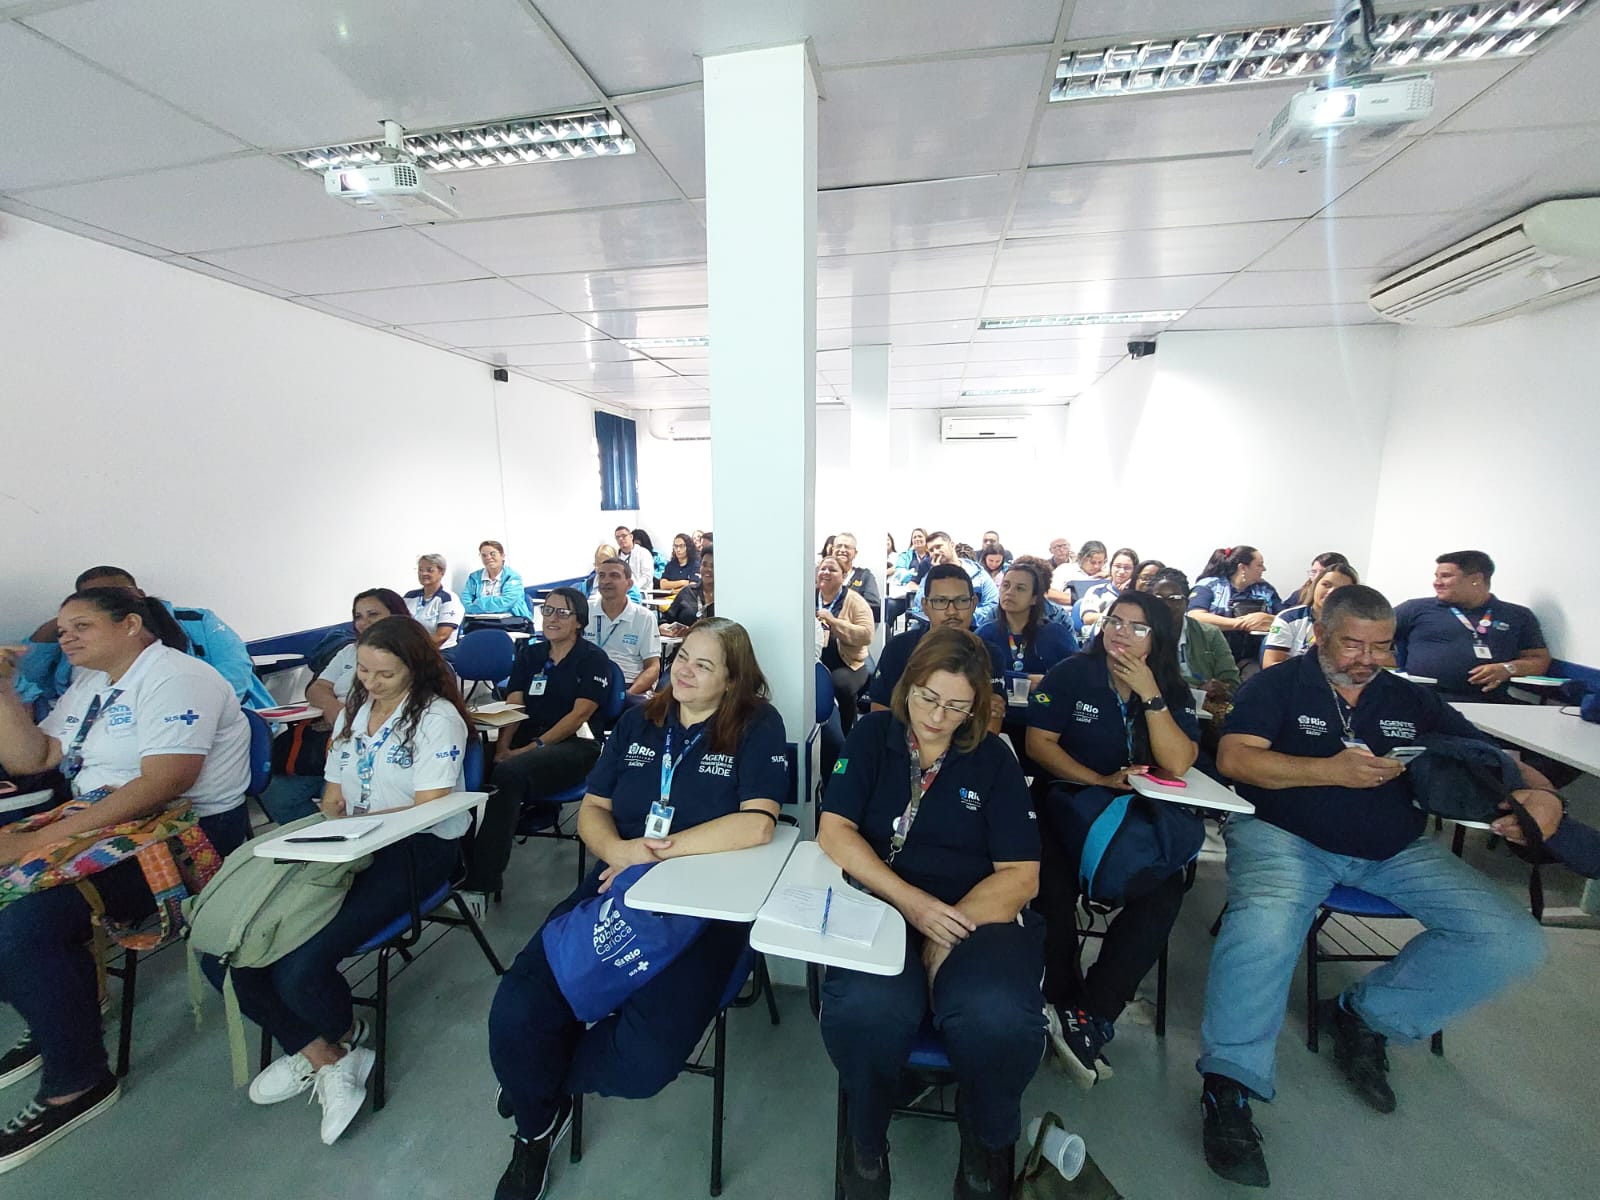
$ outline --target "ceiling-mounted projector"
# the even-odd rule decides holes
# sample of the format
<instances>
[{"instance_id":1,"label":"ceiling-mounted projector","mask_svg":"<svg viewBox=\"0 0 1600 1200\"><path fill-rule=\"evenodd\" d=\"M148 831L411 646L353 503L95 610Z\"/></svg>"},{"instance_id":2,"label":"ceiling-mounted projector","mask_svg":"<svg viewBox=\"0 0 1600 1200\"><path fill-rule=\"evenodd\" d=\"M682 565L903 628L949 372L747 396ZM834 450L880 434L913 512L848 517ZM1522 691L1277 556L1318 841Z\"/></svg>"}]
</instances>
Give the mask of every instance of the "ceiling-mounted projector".
<instances>
[{"instance_id":1,"label":"ceiling-mounted projector","mask_svg":"<svg viewBox=\"0 0 1600 1200\"><path fill-rule=\"evenodd\" d=\"M358 206L401 218L411 215L430 215L429 209L454 217L461 216L455 204L456 193L453 187L434 178L418 166L414 158L403 146L404 131L397 122L384 120L384 144L376 151L381 161L372 165L331 168L323 173L326 193Z\"/></svg>"},{"instance_id":2,"label":"ceiling-mounted projector","mask_svg":"<svg viewBox=\"0 0 1600 1200\"><path fill-rule=\"evenodd\" d=\"M1328 163L1358 161L1379 155L1410 126L1433 114L1433 82L1427 73L1408 76L1356 79L1334 86L1315 86L1293 97L1257 137L1252 158L1254 167L1287 166L1302 170Z\"/></svg>"}]
</instances>

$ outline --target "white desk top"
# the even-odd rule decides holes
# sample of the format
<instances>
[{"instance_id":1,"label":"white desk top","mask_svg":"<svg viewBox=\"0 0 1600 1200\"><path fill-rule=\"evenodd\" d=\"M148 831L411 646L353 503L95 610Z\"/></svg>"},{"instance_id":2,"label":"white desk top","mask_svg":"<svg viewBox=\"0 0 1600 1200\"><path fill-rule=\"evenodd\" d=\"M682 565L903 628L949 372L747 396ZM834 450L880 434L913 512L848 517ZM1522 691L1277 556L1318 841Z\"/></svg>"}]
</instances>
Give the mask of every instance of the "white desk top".
<instances>
[{"instance_id":1,"label":"white desk top","mask_svg":"<svg viewBox=\"0 0 1600 1200\"><path fill-rule=\"evenodd\" d=\"M1454 707L1480 730L1538 752L1592 775L1600 775L1600 725L1585 722L1575 714L1564 714L1559 706L1541 706L1528 704L1455 703Z\"/></svg>"},{"instance_id":2,"label":"white desk top","mask_svg":"<svg viewBox=\"0 0 1600 1200\"><path fill-rule=\"evenodd\" d=\"M897 975L903 970L905 950L905 920L898 911L888 906L871 946L866 946L757 917L750 936L751 946L759 952L879 975ZM794 850L775 886L794 886L848 888L841 871L813 840L800 843ZM863 899L869 899L862 893L853 893Z\"/></svg>"},{"instance_id":3,"label":"white desk top","mask_svg":"<svg viewBox=\"0 0 1600 1200\"><path fill-rule=\"evenodd\" d=\"M796 844L800 832L795 826L778 824L769 843L741 850L668 859L652 868L628 892L628 903L636 907L653 912L681 914L744 923L754 921Z\"/></svg>"},{"instance_id":4,"label":"white desk top","mask_svg":"<svg viewBox=\"0 0 1600 1200\"><path fill-rule=\"evenodd\" d=\"M1196 807L1248 814L1256 812L1253 805L1202 772L1197 768L1192 768L1183 776L1184 788L1174 788L1157 784L1145 776L1131 775L1128 780L1134 791L1145 796Z\"/></svg>"},{"instance_id":5,"label":"white desk top","mask_svg":"<svg viewBox=\"0 0 1600 1200\"><path fill-rule=\"evenodd\" d=\"M1390 672L1399 678L1404 679L1419 685L1430 686L1437 684L1437 678L1411 674L1403 671L1395 670Z\"/></svg>"},{"instance_id":6,"label":"white desk top","mask_svg":"<svg viewBox=\"0 0 1600 1200\"><path fill-rule=\"evenodd\" d=\"M305 655L296 653L278 653L274 654L252 655L251 662L253 666L266 667L291 662L302 662L306 661Z\"/></svg>"},{"instance_id":7,"label":"white desk top","mask_svg":"<svg viewBox=\"0 0 1600 1200\"><path fill-rule=\"evenodd\" d=\"M317 843L293 843L285 841L284 837L303 837L314 832L314 826L259 843L254 850L255 856L274 859L336 863L350 861L394 843L450 817L472 808L487 800L487 792L457 792L414 807L368 814L382 820L382 825L371 833L352 841Z\"/></svg>"},{"instance_id":8,"label":"white desk top","mask_svg":"<svg viewBox=\"0 0 1600 1200\"><path fill-rule=\"evenodd\" d=\"M0 813L10 812L34 806L48 800L52 795L51 788L23 793L19 792L0 796Z\"/></svg>"}]
</instances>

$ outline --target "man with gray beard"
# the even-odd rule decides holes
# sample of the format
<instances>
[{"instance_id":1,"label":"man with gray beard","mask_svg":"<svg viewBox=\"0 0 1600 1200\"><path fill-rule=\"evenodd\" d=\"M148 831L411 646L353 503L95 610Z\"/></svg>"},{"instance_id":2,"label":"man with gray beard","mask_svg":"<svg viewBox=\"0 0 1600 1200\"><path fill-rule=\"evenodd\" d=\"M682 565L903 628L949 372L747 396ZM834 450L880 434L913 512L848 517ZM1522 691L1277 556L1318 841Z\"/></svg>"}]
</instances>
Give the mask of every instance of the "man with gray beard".
<instances>
[{"instance_id":1,"label":"man with gray beard","mask_svg":"<svg viewBox=\"0 0 1600 1200\"><path fill-rule=\"evenodd\" d=\"M1429 733L1483 738L1471 724L1430 691L1383 670L1391 658L1396 618L1388 601L1372 587L1350 585L1329 594L1315 632L1315 651L1264 671L1242 686L1222 735L1217 764L1256 808L1255 816L1233 817L1225 828L1230 899L1209 967L1202 1032L1203 1140L1208 1166L1229 1181L1265 1188L1269 1177L1248 1101L1274 1099L1274 1058L1292 976L1315 913L1334 887L1344 884L1386 899L1423 924L1425 931L1345 993L1319 1002L1318 1022L1333 1034L1335 1061L1358 1096L1378 1112L1392 1112L1396 1101L1387 1079L1386 1042L1416 1043L1538 966L1545 954L1542 933L1526 912L1425 833L1426 815L1414 806L1403 763L1387 755ZM1548 779L1523 764L1526 789L1549 789Z\"/></svg>"}]
</instances>

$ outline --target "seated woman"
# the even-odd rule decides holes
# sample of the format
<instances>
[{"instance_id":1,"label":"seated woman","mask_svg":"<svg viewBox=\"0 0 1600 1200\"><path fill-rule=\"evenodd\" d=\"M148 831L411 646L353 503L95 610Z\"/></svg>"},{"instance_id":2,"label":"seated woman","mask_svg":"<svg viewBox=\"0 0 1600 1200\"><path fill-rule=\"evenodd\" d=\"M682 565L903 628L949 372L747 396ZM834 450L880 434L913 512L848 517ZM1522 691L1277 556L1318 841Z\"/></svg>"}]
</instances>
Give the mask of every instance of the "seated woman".
<instances>
[{"instance_id":1,"label":"seated woman","mask_svg":"<svg viewBox=\"0 0 1600 1200\"><path fill-rule=\"evenodd\" d=\"M1268 632L1263 649L1262 666L1266 668L1304 654L1315 645L1314 624L1320 619L1323 603L1328 595L1338 587L1359 584L1359 578L1355 569L1346 562L1325 567L1311 587L1310 601L1284 610L1276 616Z\"/></svg>"},{"instance_id":2,"label":"seated woman","mask_svg":"<svg viewBox=\"0 0 1600 1200\"><path fill-rule=\"evenodd\" d=\"M1010 556L1003 546L998 543L990 543L984 545L979 553L978 563L983 570L998 587L1004 575L1006 567L1010 560Z\"/></svg>"},{"instance_id":3,"label":"seated woman","mask_svg":"<svg viewBox=\"0 0 1600 1200\"><path fill-rule=\"evenodd\" d=\"M275 823L285 824L316 813L324 785L327 740L355 681L357 662L357 639L342 647L306 688L306 701L322 711L321 720L296 723L276 737L274 747L274 774L266 790L259 798L262 808ZM357 594L352 603L352 625L356 639L374 622L390 616L409 616L409 610L403 598L389 588L376 588Z\"/></svg>"},{"instance_id":4,"label":"seated woman","mask_svg":"<svg viewBox=\"0 0 1600 1200\"><path fill-rule=\"evenodd\" d=\"M1156 574L1165 568L1166 564L1159 559L1140 560L1134 569L1131 586L1133 590L1142 591L1149 591L1154 581Z\"/></svg>"},{"instance_id":5,"label":"seated woman","mask_svg":"<svg viewBox=\"0 0 1600 1200\"><path fill-rule=\"evenodd\" d=\"M579 834L597 862L587 879L552 911L551 918L608 889L614 876L627 867L682 856L749 847L769 842L788 786L784 728L743 626L715 617L691 629L673 666L669 683L645 705L625 712L590 775L578 825ZM649 1098L677 1076L713 1017L748 941L749 925L711 920L695 941L623 1001L617 1012L586 1028L567 1003L546 956L542 933L536 933L501 980L489 1017L491 1062L516 1125L512 1158L497 1187L496 1200L530 1200L543 1195L552 1147L571 1126L573 1093ZM666 836L645 837L646 821L657 806L666 808Z\"/></svg>"},{"instance_id":6,"label":"seated woman","mask_svg":"<svg viewBox=\"0 0 1600 1200\"><path fill-rule=\"evenodd\" d=\"M819 633L824 640L819 650L819 660L830 673L843 731L848 735L857 714L857 699L869 682L869 673L866 665L875 628L871 612L865 599L853 589L844 587L845 572L839 560L830 556L822 559L817 567L815 604Z\"/></svg>"},{"instance_id":7,"label":"seated woman","mask_svg":"<svg viewBox=\"0 0 1600 1200\"><path fill-rule=\"evenodd\" d=\"M697 581L699 573L699 551L688 534L678 533L674 538L671 549L671 557L662 571L659 586L662 590L676 592L691 585Z\"/></svg>"},{"instance_id":8,"label":"seated woman","mask_svg":"<svg viewBox=\"0 0 1600 1200\"><path fill-rule=\"evenodd\" d=\"M1011 704L1009 679L1025 673L1030 694L1048 671L1058 663L1078 652L1079 646L1068 623L1047 621L1045 613L1050 570L1043 560L1028 555L1014 559L1000 583L999 617L976 630L979 638L999 649L1009 667L1005 715L1001 725L1021 759L1025 754L1027 703ZM1030 773L1024 759L1024 773Z\"/></svg>"},{"instance_id":9,"label":"seated woman","mask_svg":"<svg viewBox=\"0 0 1600 1200\"><path fill-rule=\"evenodd\" d=\"M1215 549L1188 597L1188 610L1198 621L1223 630L1236 662L1243 663L1255 659L1259 650L1254 635L1265 635L1282 603L1276 590L1264 578L1265 562L1260 551L1250 545Z\"/></svg>"},{"instance_id":10,"label":"seated woman","mask_svg":"<svg viewBox=\"0 0 1600 1200\"><path fill-rule=\"evenodd\" d=\"M1115 551L1111 557L1105 580L1087 586L1075 607L1075 618L1080 629L1088 629L1098 622L1119 594L1132 586L1139 561L1137 551L1124 547Z\"/></svg>"},{"instance_id":11,"label":"seated woman","mask_svg":"<svg viewBox=\"0 0 1600 1200\"><path fill-rule=\"evenodd\" d=\"M981 642L967 630L939 626L923 636L895 688L890 711L872 713L857 722L824 795L817 842L848 878L898 909L907 923L904 967L891 977L829 967L822 987L821 1031L846 1099L849 1137L843 1167L843 1193L849 1200L890 1195L886 1134L909 1052L929 1011L959 1081L960 1156L954 1196L1009 1196L1012 1147L1020 1133L1020 1097L1040 1063L1044 1043L1039 986L1042 932L1036 917L1023 911L1039 885L1039 834L1017 759L988 728L990 655Z\"/></svg>"},{"instance_id":12,"label":"seated woman","mask_svg":"<svg viewBox=\"0 0 1600 1200\"><path fill-rule=\"evenodd\" d=\"M903 591L898 595L891 594L896 588L907 589L918 583L930 566L926 543L926 531L918 527L911 531L908 548L892 556L892 564L886 575L886 584L884 596L884 620L886 628L892 631L909 606L911 599L910 591ZM890 538L890 550L894 549Z\"/></svg>"},{"instance_id":13,"label":"seated woman","mask_svg":"<svg viewBox=\"0 0 1600 1200\"><path fill-rule=\"evenodd\" d=\"M117 1101L120 1091L103 1046L89 899L69 882L36 888L39 872L17 868L51 859L48 850L66 840L166 813L193 814L218 854L228 854L249 836L244 797L249 778L249 728L234 690L212 666L185 653L187 639L161 602L122 588L87 588L67 598L56 617L61 650L74 669L73 681L53 711L37 725L13 689L16 658L0 650L0 758L16 773L35 773L58 767L85 806L35 830L8 827L0 836L0 1002L15 1006L29 1032L0 1059L0 1082L10 1083L43 1068L37 1097L0 1128L0 1174L19 1166ZM157 912L156 899L131 845L121 838L100 842L98 854L117 861L82 881L96 893L106 916L120 925L132 925Z\"/></svg>"},{"instance_id":14,"label":"seated woman","mask_svg":"<svg viewBox=\"0 0 1600 1200\"><path fill-rule=\"evenodd\" d=\"M679 591L663 615L660 633L667 637L683 637L697 621L714 616L714 550L709 545L702 551L699 561L699 580Z\"/></svg>"},{"instance_id":15,"label":"seated woman","mask_svg":"<svg viewBox=\"0 0 1600 1200\"><path fill-rule=\"evenodd\" d=\"M461 601L442 587L447 571L447 562L441 554L430 553L420 556L417 565L417 576L420 587L407 592L404 597L410 614L427 630L437 649L450 651L457 643L460 626L465 616Z\"/></svg>"},{"instance_id":16,"label":"seated woman","mask_svg":"<svg viewBox=\"0 0 1600 1200\"><path fill-rule=\"evenodd\" d=\"M1337 566L1349 566L1349 561L1341 552L1324 552L1316 555L1307 571L1306 582L1302 585L1294 597L1288 602L1295 606L1311 604L1314 587L1319 578L1327 569Z\"/></svg>"},{"instance_id":17,"label":"seated woman","mask_svg":"<svg viewBox=\"0 0 1600 1200\"><path fill-rule=\"evenodd\" d=\"M355 1117L364 1100L375 1053L363 1045L370 1033L367 1023L354 1016L350 988L339 968L341 961L386 924L409 910L413 888L424 898L448 882L460 859L460 841L471 820L465 812L443 819L405 840L374 851L370 865L356 875L335 918L309 939L269 966L230 971L240 1010L276 1039L285 1053L254 1078L249 1088L250 1099L261 1106L283 1102L312 1089L321 1106L321 1142L331 1146ZM422 805L463 789L462 764L470 723L454 679L425 628L414 620L395 618L371 624L357 641L357 679L337 720L330 743L322 812L330 819ZM201 969L221 988L225 969L217 959L205 955Z\"/></svg>"},{"instance_id":18,"label":"seated woman","mask_svg":"<svg viewBox=\"0 0 1600 1200\"><path fill-rule=\"evenodd\" d=\"M1177 568L1165 568L1157 573L1149 592L1164 603L1177 628L1177 653L1180 672L1190 689L1203 689L1207 696L1206 706L1217 719L1225 715L1232 697L1241 683L1241 673L1223 633L1216 627L1202 622L1186 610L1190 589L1186 576Z\"/></svg>"},{"instance_id":19,"label":"seated woman","mask_svg":"<svg viewBox=\"0 0 1600 1200\"><path fill-rule=\"evenodd\" d=\"M643 548L651 557L652 565L651 579L638 581L645 587L653 587L655 580L659 579L666 567L666 560L659 551L654 548L652 539L646 530L639 528L631 531L636 545Z\"/></svg>"},{"instance_id":20,"label":"seated woman","mask_svg":"<svg viewBox=\"0 0 1600 1200\"><path fill-rule=\"evenodd\" d=\"M593 561L594 569L586 579L581 590L592 605L598 598L598 586L597 573L600 566L619 557L617 546L601 543L595 550ZM634 603L643 603L643 595L636 584L631 584L627 592L627 598Z\"/></svg>"},{"instance_id":21,"label":"seated woman","mask_svg":"<svg viewBox=\"0 0 1600 1200\"><path fill-rule=\"evenodd\" d=\"M528 604L522 576L506 564L504 545L495 539L480 542L479 551L483 567L470 573L460 596L466 616L489 614L501 614L522 619L518 622L496 623L500 628L521 628L531 621L532 614Z\"/></svg>"},{"instance_id":22,"label":"seated woman","mask_svg":"<svg viewBox=\"0 0 1600 1200\"><path fill-rule=\"evenodd\" d=\"M1157 961L1179 913L1186 885L1180 870L1142 896L1130 897L1109 923L1096 962L1080 976L1077 919L1082 833L1072 809L1091 812L1097 800L1128 792L1128 776L1154 770L1176 779L1196 763L1200 735L1191 696L1179 673L1173 621L1159 598L1132 590L1119 597L1101 623L1101 634L1085 652L1055 667L1040 685L1029 713L1028 754L1053 780L1039 809L1043 847L1039 908L1046 921L1044 992L1052 1046L1065 1067L1086 1088L1111 1074L1101 1051L1114 1034L1114 1024L1145 975Z\"/></svg>"}]
</instances>

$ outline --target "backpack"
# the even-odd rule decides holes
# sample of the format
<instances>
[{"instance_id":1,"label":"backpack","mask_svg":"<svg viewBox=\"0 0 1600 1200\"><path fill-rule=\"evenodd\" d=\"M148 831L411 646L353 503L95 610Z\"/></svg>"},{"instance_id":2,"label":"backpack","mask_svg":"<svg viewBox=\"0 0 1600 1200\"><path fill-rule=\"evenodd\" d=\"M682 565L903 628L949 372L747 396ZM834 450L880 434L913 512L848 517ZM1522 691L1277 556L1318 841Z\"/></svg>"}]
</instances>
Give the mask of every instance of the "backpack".
<instances>
[{"instance_id":1,"label":"backpack","mask_svg":"<svg viewBox=\"0 0 1600 1200\"><path fill-rule=\"evenodd\" d=\"M245 1083L246 1074L242 1019L230 977L233 967L256 968L272 964L307 941L331 921L343 904L355 875L371 864L371 855L346 863L283 861L255 856L254 848L264 841L323 821L322 815L315 814L249 840L228 856L204 889L182 903L189 945L190 997L198 1025L203 988L198 961L200 954L216 956L228 971L223 990L236 1087Z\"/></svg>"},{"instance_id":2,"label":"backpack","mask_svg":"<svg viewBox=\"0 0 1600 1200\"><path fill-rule=\"evenodd\" d=\"M1131 793L1119 795L1105 787L1076 789L1058 783L1051 788L1059 803L1053 806L1055 824L1066 848L1080 847L1079 890L1083 900L1111 910L1149 893L1196 860L1204 841L1203 819L1184 806Z\"/></svg>"},{"instance_id":3,"label":"backpack","mask_svg":"<svg viewBox=\"0 0 1600 1200\"><path fill-rule=\"evenodd\" d=\"M1414 806L1428 814L1452 820L1491 822L1505 814L1500 805L1513 791L1523 786L1521 775L1514 761L1502 750L1485 740L1430 732L1419 737L1416 743L1426 749L1406 765L1406 776L1412 788Z\"/></svg>"}]
</instances>

